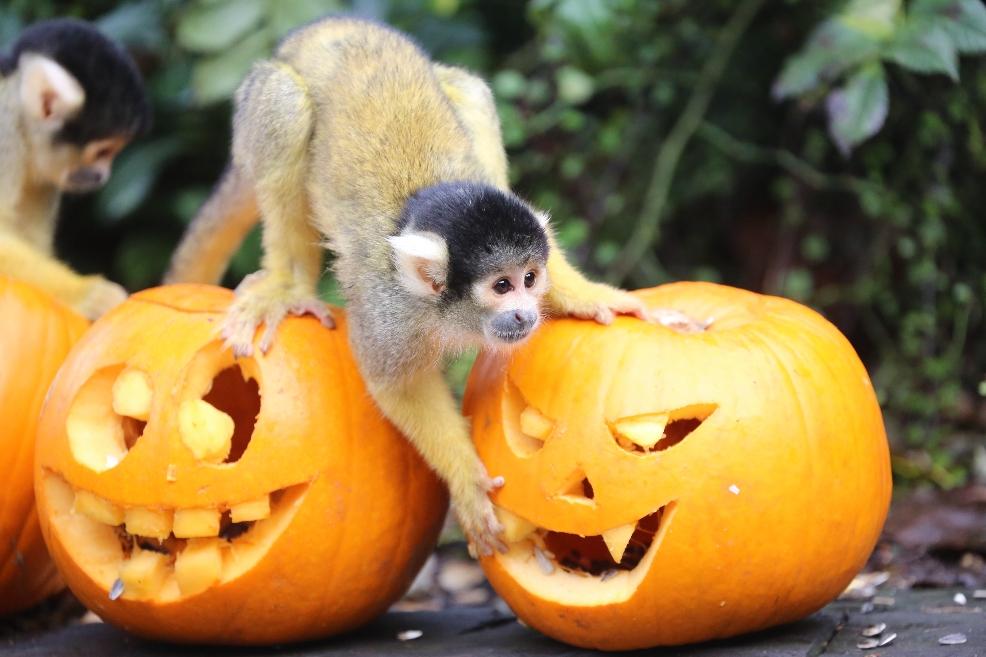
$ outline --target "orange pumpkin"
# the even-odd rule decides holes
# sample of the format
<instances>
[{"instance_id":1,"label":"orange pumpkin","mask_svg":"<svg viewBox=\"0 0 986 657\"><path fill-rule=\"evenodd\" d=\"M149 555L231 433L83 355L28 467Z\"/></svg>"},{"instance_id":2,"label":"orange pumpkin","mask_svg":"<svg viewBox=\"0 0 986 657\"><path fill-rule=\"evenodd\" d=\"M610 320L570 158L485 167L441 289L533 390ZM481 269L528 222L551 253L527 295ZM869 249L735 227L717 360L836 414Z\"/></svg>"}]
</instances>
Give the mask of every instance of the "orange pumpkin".
<instances>
[{"instance_id":1,"label":"orange pumpkin","mask_svg":"<svg viewBox=\"0 0 986 657\"><path fill-rule=\"evenodd\" d=\"M482 559L489 581L525 623L555 638L582 647L617 650L693 642L731 636L799 619L834 599L863 565L876 542L889 506L891 487L888 447L879 407L866 372L848 341L820 315L792 301L706 283L680 283L637 292L651 308L672 308L712 322L702 334L685 334L630 318L620 318L610 327L574 320L550 321L505 364L492 354L480 357L470 379L466 407L473 420L475 444L489 472L507 480L494 499L506 527L510 551Z\"/></svg>"},{"instance_id":2,"label":"orange pumpkin","mask_svg":"<svg viewBox=\"0 0 986 657\"><path fill-rule=\"evenodd\" d=\"M447 508L446 490L404 439L378 412L366 391L349 350L345 319L337 312L338 330L326 330L312 317L286 319L270 352L236 360L215 335L232 293L209 286L172 286L143 291L95 323L66 361L55 380L39 428L35 480L42 528L53 556L71 590L100 617L141 635L179 642L266 644L319 637L351 629L383 611L402 594L433 548Z\"/></svg>"},{"instance_id":3,"label":"orange pumpkin","mask_svg":"<svg viewBox=\"0 0 986 657\"><path fill-rule=\"evenodd\" d=\"M0 479L3 483L0 498L0 615L26 609L61 589L63 585L43 543L34 503L33 478L34 438L38 415L46 392L59 366L73 344L88 326L87 320L33 286L0 276L0 353L4 354L0 375L0 411L3 417L0 435Z\"/></svg>"}]
</instances>

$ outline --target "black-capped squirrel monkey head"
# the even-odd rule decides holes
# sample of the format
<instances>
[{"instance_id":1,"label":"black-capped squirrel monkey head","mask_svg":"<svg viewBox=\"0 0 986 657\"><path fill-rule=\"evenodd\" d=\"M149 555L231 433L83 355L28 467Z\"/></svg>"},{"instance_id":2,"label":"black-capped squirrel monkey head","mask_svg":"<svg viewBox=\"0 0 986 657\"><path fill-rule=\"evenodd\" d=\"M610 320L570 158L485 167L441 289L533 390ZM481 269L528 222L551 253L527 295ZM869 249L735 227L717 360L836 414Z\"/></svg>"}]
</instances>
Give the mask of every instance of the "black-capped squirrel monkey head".
<instances>
[{"instance_id":1,"label":"black-capped squirrel monkey head","mask_svg":"<svg viewBox=\"0 0 986 657\"><path fill-rule=\"evenodd\" d=\"M431 316L421 318L432 325L446 345L473 345L502 348L519 344L533 332L541 320L540 301L548 288L547 271L548 243L546 229L547 215L535 211L516 197L490 186L474 183L442 183L419 191L407 202L398 225L398 234L389 238L399 282L411 294L427 302L424 307Z\"/></svg>"},{"instance_id":2,"label":"black-capped squirrel monkey head","mask_svg":"<svg viewBox=\"0 0 986 657\"><path fill-rule=\"evenodd\" d=\"M99 188L108 180L115 157L131 139L147 130L151 119L150 105L140 75L128 54L86 22L67 19L39 22L25 30L7 55L0 60L0 71L13 85L20 111L20 120L28 151L26 164L32 176L65 192L85 192Z\"/></svg>"}]
</instances>

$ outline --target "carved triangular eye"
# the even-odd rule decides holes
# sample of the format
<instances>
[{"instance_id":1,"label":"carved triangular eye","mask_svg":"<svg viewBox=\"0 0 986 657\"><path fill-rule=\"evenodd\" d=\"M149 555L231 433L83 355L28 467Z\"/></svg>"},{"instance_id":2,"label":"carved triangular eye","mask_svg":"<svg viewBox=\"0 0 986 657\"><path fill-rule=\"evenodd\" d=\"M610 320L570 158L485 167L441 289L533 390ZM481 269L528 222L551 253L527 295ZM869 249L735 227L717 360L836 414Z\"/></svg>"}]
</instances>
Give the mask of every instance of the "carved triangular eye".
<instances>
[{"instance_id":1,"label":"carved triangular eye","mask_svg":"<svg viewBox=\"0 0 986 657\"><path fill-rule=\"evenodd\" d=\"M705 421L717 408L717 404L695 404L673 410L644 414L623 418L610 423L611 430L618 445L631 452L640 453L663 451L679 443Z\"/></svg>"}]
</instances>

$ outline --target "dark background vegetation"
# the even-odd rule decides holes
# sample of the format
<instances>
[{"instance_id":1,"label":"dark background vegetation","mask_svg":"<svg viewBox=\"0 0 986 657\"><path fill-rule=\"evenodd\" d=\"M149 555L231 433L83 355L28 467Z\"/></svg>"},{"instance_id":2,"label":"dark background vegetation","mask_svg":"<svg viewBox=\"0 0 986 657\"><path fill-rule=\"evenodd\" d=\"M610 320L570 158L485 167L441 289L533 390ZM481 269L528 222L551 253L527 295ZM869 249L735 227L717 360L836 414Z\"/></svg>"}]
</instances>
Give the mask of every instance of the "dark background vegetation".
<instances>
[{"instance_id":1,"label":"dark background vegetation","mask_svg":"<svg viewBox=\"0 0 986 657\"><path fill-rule=\"evenodd\" d=\"M154 132L122 154L112 181L100 194L66 201L58 241L58 253L83 272L103 272L133 290L158 283L172 248L226 163L231 93L251 62L266 55L285 32L324 13L349 12L390 22L412 34L438 59L474 67L490 80L497 97L516 190L551 212L565 244L590 274L634 288L680 279L712 280L797 299L822 311L848 335L868 366L885 410L898 482L927 482L946 488L986 478L986 350L984 308L986 289L986 12L980 0L711 1L553 0L512 1L446 0L144 0L140 2L12 0L0 7L0 47L31 21L65 14L89 19L130 48L149 82L156 111ZM259 247L255 232L237 255L226 282L231 285L257 266Z\"/></svg>"}]
</instances>

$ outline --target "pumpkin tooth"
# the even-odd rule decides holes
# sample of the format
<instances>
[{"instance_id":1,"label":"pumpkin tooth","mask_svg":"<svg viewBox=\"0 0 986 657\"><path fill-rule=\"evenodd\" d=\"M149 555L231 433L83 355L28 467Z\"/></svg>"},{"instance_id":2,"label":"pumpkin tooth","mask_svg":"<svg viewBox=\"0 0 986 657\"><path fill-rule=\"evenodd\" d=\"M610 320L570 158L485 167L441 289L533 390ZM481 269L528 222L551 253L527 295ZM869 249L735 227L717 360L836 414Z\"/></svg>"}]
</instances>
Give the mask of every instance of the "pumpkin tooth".
<instances>
[{"instance_id":1,"label":"pumpkin tooth","mask_svg":"<svg viewBox=\"0 0 986 657\"><path fill-rule=\"evenodd\" d=\"M125 520L126 530L129 534L163 540L167 538L172 531L173 515L171 510L142 507L132 507L125 510Z\"/></svg>"},{"instance_id":2,"label":"pumpkin tooth","mask_svg":"<svg viewBox=\"0 0 986 657\"><path fill-rule=\"evenodd\" d=\"M540 440L544 440L550 432L553 426L552 422L541 414L538 410L531 406L527 406L520 416L520 429L526 435Z\"/></svg>"},{"instance_id":3,"label":"pumpkin tooth","mask_svg":"<svg viewBox=\"0 0 986 657\"><path fill-rule=\"evenodd\" d=\"M73 511L84 515L92 520L108 525L116 526L124 523L124 512L121 507L108 500L88 491L76 490L73 505Z\"/></svg>"},{"instance_id":4,"label":"pumpkin tooth","mask_svg":"<svg viewBox=\"0 0 986 657\"><path fill-rule=\"evenodd\" d=\"M191 595L207 589L218 581L221 575L223 562L219 541L211 538L194 538L189 540L184 549L177 555L174 566L174 573L179 589L183 595Z\"/></svg>"},{"instance_id":5,"label":"pumpkin tooth","mask_svg":"<svg viewBox=\"0 0 986 657\"><path fill-rule=\"evenodd\" d=\"M125 369L115 380L112 387L112 410L119 415L134 418L145 422L149 419L152 397L152 390L150 378L146 373L136 369Z\"/></svg>"},{"instance_id":6,"label":"pumpkin tooth","mask_svg":"<svg viewBox=\"0 0 986 657\"><path fill-rule=\"evenodd\" d=\"M630 523L602 532L601 535L611 556L615 562L619 563L622 559L625 551L636 528L636 523Z\"/></svg>"},{"instance_id":7,"label":"pumpkin tooth","mask_svg":"<svg viewBox=\"0 0 986 657\"><path fill-rule=\"evenodd\" d=\"M137 548L130 557L122 563L119 572L119 579L123 585L123 593L129 598L145 598L153 596L159 592L162 587L169 572L167 555L148 550L141 550Z\"/></svg>"},{"instance_id":8,"label":"pumpkin tooth","mask_svg":"<svg viewBox=\"0 0 986 657\"><path fill-rule=\"evenodd\" d=\"M505 509L495 506L494 509L497 517L503 528L503 539L508 543L518 542L524 539L536 530L536 525Z\"/></svg>"},{"instance_id":9,"label":"pumpkin tooth","mask_svg":"<svg viewBox=\"0 0 986 657\"><path fill-rule=\"evenodd\" d=\"M190 508L190 509L177 509L174 514L174 521L173 532L176 538L192 538L215 537L219 535L221 514L217 508Z\"/></svg>"},{"instance_id":10,"label":"pumpkin tooth","mask_svg":"<svg viewBox=\"0 0 986 657\"><path fill-rule=\"evenodd\" d=\"M234 420L227 414L202 399L191 399L181 403L178 414L179 433L183 442L196 459L214 462L222 462L229 454L232 444L232 438L235 428Z\"/></svg>"},{"instance_id":11,"label":"pumpkin tooth","mask_svg":"<svg viewBox=\"0 0 986 657\"><path fill-rule=\"evenodd\" d=\"M618 420L613 426L618 436L648 450L654 447L662 437L669 419L669 413L656 413Z\"/></svg>"},{"instance_id":12,"label":"pumpkin tooth","mask_svg":"<svg viewBox=\"0 0 986 657\"><path fill-rule=\"evenodd\" d=\"M229 506L230 518L233 523L262 520L270 516L270 496L266 495L261 498Z\"/></svg>"}]
</instances>

